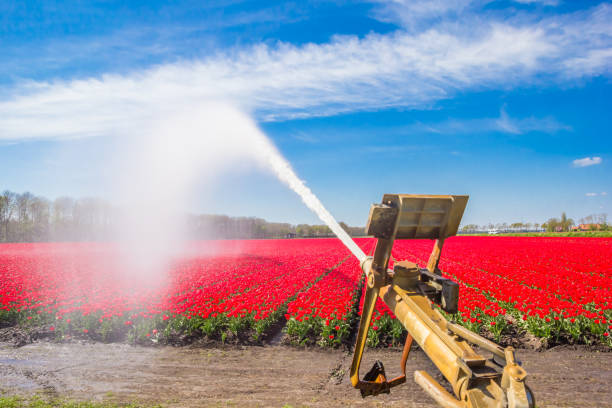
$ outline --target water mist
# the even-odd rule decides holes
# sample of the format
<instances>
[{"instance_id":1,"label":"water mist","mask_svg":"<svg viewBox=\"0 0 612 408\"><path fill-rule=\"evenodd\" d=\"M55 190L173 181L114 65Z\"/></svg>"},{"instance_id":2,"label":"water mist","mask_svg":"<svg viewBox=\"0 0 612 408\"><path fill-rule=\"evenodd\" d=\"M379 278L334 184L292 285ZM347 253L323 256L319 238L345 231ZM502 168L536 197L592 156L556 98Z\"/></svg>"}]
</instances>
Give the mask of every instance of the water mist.
<instances>
[{"instance_id":1,"label":"water mist","mask_svg":"<svg viewBox=\"0 0 612 408\"><path fill-rule=\"evenodd\" d=\"M360 261L365 255L306 185L297 176L288 162L248 115L228 104L218 103L196 105L187 111L162 114L138 135L131 135L120 143L120 165L117 173L118 185L117 197L122 197L121 208L121 219L117 233L122 250L122 257L130 274L149 279L162 276L170 261L184 249L187 239L184 203L192 201L196 183L199 187L213 184L227 172L237 167L247 170L254 167L271 172L300 196L302 200L342 241ZM198 190L198 195L207 193Z\"/></svg>"}]
</instances>

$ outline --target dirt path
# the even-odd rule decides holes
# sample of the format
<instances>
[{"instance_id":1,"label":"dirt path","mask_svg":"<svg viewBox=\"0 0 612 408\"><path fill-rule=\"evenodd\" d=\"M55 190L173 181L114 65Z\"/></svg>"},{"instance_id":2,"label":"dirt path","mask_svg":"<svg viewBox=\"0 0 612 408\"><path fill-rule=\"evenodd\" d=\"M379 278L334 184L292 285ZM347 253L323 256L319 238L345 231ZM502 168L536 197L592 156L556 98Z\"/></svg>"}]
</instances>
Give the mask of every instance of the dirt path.
<instances>
[{"instance_id":1,"label":"dirt path","mask_svg":"<svg viewBox=\"0 0 612 408\"><path fill-rule=\"evenodd\" d=\"M347 373L351 357L340 351L299 350L280 346L246 347L241 349L153 348L128 346L123 344L57 344L40 342L18 348L0 343L0 391L11 394L39 393L88 400L159 402L168 407L229 407L260 406L281 407L287 404L293 407L335 407L346 406L369 407L436 407L431 399L410 379L407 383L392 390L392 394L364 399L350 385ZM535 393L539 407L612 407L612 354L575 350L552 350L545 352L523 351L518 354L530 376L528 382ZM384 361L388 376L397 374L400 355L398 350L367 351L363 367L367 370L376 358ZM409 373L417 368L436 373L435 368L420 350L413 350L408 365Z\"/></svg>"}]
</instances>

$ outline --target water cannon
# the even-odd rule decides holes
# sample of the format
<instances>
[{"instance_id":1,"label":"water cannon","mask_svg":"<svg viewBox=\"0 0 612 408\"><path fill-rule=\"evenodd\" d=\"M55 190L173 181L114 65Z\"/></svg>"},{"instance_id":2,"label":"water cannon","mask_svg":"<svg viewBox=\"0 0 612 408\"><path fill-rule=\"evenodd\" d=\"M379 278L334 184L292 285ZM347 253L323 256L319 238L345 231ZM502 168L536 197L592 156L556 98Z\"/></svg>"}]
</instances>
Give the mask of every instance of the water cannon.
<instances>
[{"instance_id":1,"label":"water cannon","mask_svg":"<svg viewBox=\"0 0 612 408\"><path fill-rule=\"evenodd\" d=\"M526 373L517 361L512 347L503 348L495 343L455 323L448 321L436 305L451 316L457 312L459 289L458 283L443 277L438 265L445 240L456 234L469 198L465 195L428 195L384 194L381 204L372 204L365 232L377 239L374 255L361 259L361 267L365 274L367 285L350 373L352 385L360 390L363 397L390 392L390 389L406 381L406 365L413 340L417 342L451 385L454 396L424 371L415 371L414 379L441 407L456 408L535 408L534 396L525 383ZM407 335L400 364L402 375L387 381L383 363L378 360L363 379L359 379L359 370L375 305L378 298L383 300L407 330ZM395 239L431 239L435 240L427 265L423 267L408 261L394 260L393 269L388 268ZM480 350L491 353L489 358L476 351L469 344L478 346Z\"/></svg>"}]
</instances>

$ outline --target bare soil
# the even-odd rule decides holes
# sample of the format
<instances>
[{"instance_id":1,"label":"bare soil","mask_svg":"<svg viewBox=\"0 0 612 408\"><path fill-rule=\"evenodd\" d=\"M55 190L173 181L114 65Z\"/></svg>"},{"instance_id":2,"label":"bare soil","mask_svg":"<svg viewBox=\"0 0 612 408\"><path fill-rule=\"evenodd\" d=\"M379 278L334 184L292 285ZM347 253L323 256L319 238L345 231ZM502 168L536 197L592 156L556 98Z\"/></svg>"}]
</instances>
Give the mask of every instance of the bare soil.
<instances>
[{"instance_id":1,"label":"bare soil","mask_svg":"<svg viewBox=\"0 0 612 408\"><path fill-rule=\"evenodd\" d=\"M393 389L390 394L362 399L358 391L351 387L348 376L351 354L337 350L299 349L283 346L203 347L145 347L122 344L82 343L55 343L39 341L16 348L13 344L0 343L0 392L10 395L38 394L81 400L100 400L116 402L143 402L160 403L168 407L303 407L333 407L346 406L369 407L436 407L433 401L409 378L407 383ZM604 353L583 348L558 347L541 352L521 349L518 355L529 375L528 383L535 393L538 407L612 407L612 353ZM398 375L401 351L397 349L366 350L361 372L367 371L376 359L383 360L388 376ZM407 367L408 372L423 368L441 380L436 369L420 349L413 349Z\"/></svg>"}]
</instances>

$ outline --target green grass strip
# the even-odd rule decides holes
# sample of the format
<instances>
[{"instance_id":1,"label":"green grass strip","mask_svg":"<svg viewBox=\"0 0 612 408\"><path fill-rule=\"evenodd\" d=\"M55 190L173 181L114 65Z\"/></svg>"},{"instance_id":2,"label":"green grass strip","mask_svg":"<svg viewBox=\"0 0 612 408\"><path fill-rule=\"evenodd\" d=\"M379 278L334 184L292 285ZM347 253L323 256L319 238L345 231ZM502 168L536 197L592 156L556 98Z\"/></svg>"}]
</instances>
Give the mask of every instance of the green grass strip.
<instances>
[{"instance_id":1,"label":"green grass strip","mask_svg":"<svg viewBox=\"0 0 612 408\"><path fill-rule=\"evenodd\" d=\"M28 397L12 396L10 397L0 397L0 408L162 408L162 406L158 404L150 405L145 405L138 403L122 403L100 402L77 401L73 401L62 399L43 399L38 396Z\"/></svg>"}]
</instances>

